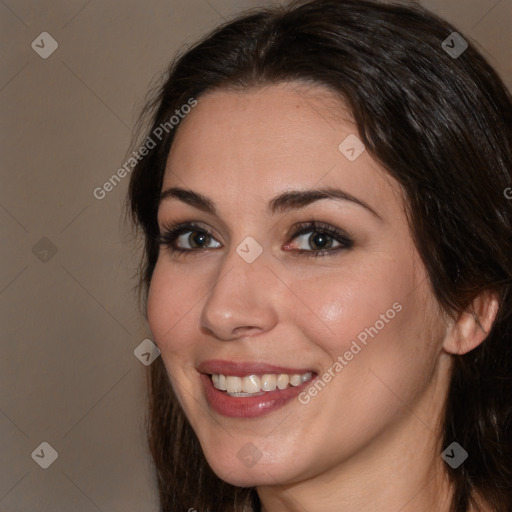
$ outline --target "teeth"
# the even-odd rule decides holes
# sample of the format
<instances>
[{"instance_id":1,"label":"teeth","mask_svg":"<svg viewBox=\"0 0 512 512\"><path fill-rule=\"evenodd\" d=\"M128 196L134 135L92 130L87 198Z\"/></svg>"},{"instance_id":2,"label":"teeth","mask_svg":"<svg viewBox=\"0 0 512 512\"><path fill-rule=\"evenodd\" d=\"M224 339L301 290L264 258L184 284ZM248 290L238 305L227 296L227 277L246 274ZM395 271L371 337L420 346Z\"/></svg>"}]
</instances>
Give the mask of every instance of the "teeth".
<instances>
[{"instance_id":1,"label":"teeth","mask_svg":"<svg viewBox=\"0 0 512 512\"><path fill-rule=\"evenodd\" d=\"M260 385L258 377L254 375L250 375L252 376L246 376L242 378L242 391L245 393L255 393L260 391L259 385L260 387Z\"/></svg>"},{"instance_id":2,"label":"teeth","mask_svg":"<svg viewBox=\"0 0 512 512\"><path fill-rule=\"evenodd\" d=\"M282 390L286 388L290 382L290 379L288 375L284 374L280 374L277 378L277 387Z\"/></svg>"},{"instance_id":3,"label":"teeth","mask_svg":"<svg viewBox=\"0 0 512 512\"><path fill-rule=\"evenodd\" d=\"M301 376L297 374L290 376L290 384L293 386L297 386L302 383Z\"/></svg>"},{"instance_id":4,"label":"teeth","mask_svg":"<svg viewBox=\"0 0 512 512\"><path fill-rule=\"evenodd\" d=\"M260 380L260 384L261 390L266 391L274 391L276 388L277 377L273 374L266 374L262 376Z\"/></svg>"},{"instance_id":5,"label":"teeth","mask_svg":"<svg viewBox=\"0 0 512 512\"><path fill-rule=\"evenodd\" d=\"M242 391L242 380L240 377L234 376L226 376L226 389L228 393L238 393Z\"/></svg>"},{"instance_id":6,"label":"teeth","mask_svg":"<svg viewBox=\"0 0 512 512\"><path fill-rule=\"evenodd\" d=\"M249 397L263 395L264 393L265 392L251 393L247 393L241 392L239 393L229 393L228 392L229 396L236 397Z\"/></svg>"},{"instance_id":7,"label":"teeth","mask_svg":"<svg viewBox=\"0 0 512 512\"><path fill-rule=\"evenodd\" d=\"M262 392L273 391L277 388L281 390L285 389L290 386L296 387L312 378L312 372L308 372L301 375L297 374L290 375L286 374L265 374L260 377L256 375L250 375L242 377L217 374L212 374L212 380L214 387L220 390L225 391L232 396L254 396L262 394Z\"/></svg>"},{"instance_id":8,"label":"teeth","mask_svg":"<svg viewBox=\"0 0 512 512\"><path fill-rule=\"evenodd\" d=\"M313 373L309 372L302 375L301 376L301 381L304 382L305 382L311 379L312 378L312 374Z\"/></svg>"}]
</instances>

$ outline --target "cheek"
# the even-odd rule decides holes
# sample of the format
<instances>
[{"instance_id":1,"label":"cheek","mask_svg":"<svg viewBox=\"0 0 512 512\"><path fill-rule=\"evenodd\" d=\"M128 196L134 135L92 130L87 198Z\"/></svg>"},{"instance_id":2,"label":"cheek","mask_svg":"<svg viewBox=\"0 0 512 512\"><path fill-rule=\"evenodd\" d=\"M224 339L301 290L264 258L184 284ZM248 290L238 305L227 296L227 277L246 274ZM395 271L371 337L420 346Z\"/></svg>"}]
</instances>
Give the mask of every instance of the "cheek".
<instances>
[{"instance_id":1,"label":"cheek","mask_svg":"<svg viewBox=\"0 0 512 512\"><path fill-rule=\"evenodd\" d=\"M412 313L411 294L412 273L402 266L399 273L399 265L392 266L385 262L381 265L352 272L335 269L330 274L314 280L306 280L295 284L295 291L298 297L304 297L304 303L316 314L313 322L310 315L303 315L300 311L296 311L294 318L308 339L313 340L324 348L333 357L349 349L352 341L358 340L362 346L369 340L380 338L382 333L392 331L391 327L400 323L404 316L404 311L407 310L407 317Z\"/></svg>"},{"instance_id":2,"label":"cheek","mask_svg":"<svg viewBox=\"0 0 512 512\"><path fill-rule=\"evenodd\" d=\"M440 333L435 326L435 302L428 286L425 271L406 253L385 258L352 271L340 269L313 281L308 279L295 284L295 291L314 312L315 316L295 312L293 318L305 338L316 345L322 352L322 371L344 377L333 379L326 375L326 379L335 381L332 389L352 393L368 403L387 398L396 400L386 386L401 394L416 393L428 378L435 363Z\"/></svg>"},{"instance_id":3,"label":"cheek","mask_svg":"<svg viewBox=\"0 0 512 512\"><path fill-rule=\"evenodd\" d=\"M405 281L389 276L376 285L360 280L337 299L332 297L320 307L325 322L330 322L330 328L336 334L318 341L330 359L323 371L330 371L336 375L331 386L330 397L325 399L335 405L338 396L343 396L350 401L352 414L364 423L373 415L382 419L393 416L403 403L413 403L427 386L435 366L443 331L440 322L436 321L436 305L426 281L415 288L404 286ZM339 411L333 409L333 417L338 415Z\"/></svg>"},{"instance_id":4,"label":"cheek","mask_svg":"<svg viewBox=\"0 0 512 512\"><path fill-rule=\"evenodd\" d=\"M183 351L190 346L190 342L178 333L186 329L190 331L193 313L193 307L198 298L194 292L194 287L190 282L190 278L185 275L181 275L175 270L169 268L159 260L154 271L149 289L147 304L147 312L149 325L155 341L162 352L162 356L169 352L178 353Z\"/></svg>"},{"instance_id":5,"label":"cheek","mask_svg":"<svg viewBox=\"0 0 512 512\"><path fill-rule=\"evenodd\" d=\"M165 263L157 262L149 289L147 303L147 312L148 320L154 341L160 350L162 360L177 399L190 418L191 413L187 406L187 397L193 394L195 372L191 366L191 354L195 347L189 334L193 331L193 307L198 298L193 293L194 287L190 285L190 277L182 276L174 269L169 268Z\"/></svg>"}]
</instances>

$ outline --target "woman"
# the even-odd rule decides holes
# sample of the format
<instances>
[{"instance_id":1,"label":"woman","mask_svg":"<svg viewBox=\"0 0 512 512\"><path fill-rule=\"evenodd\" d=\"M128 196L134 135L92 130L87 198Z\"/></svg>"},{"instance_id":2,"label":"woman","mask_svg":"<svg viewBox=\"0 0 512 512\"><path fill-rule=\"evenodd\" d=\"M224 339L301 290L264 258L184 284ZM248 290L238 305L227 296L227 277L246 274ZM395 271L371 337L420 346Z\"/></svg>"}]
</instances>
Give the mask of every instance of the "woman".
<instances>
[{"instance_id":1,"label":"woman","mask_svg":"<svg viewBox=\"0 0 512 512\"><path fill-rule=\"evenodd\" d=\"M150 366L149 446L156 466L162 511L188 510L209 511L508 511L512 510L511 419L512 203L505 192L512 183L512 101L503 83L479 53L453 27L418 7L349 0L316 0L252 12L222 26L175 61L155 100L146 108L153 120L146 141L154 147L139 161L130 179L129 204L136 224L142 228L145 241L142 281L149 326L162 355Z\"/></svg>"}]
</instances>

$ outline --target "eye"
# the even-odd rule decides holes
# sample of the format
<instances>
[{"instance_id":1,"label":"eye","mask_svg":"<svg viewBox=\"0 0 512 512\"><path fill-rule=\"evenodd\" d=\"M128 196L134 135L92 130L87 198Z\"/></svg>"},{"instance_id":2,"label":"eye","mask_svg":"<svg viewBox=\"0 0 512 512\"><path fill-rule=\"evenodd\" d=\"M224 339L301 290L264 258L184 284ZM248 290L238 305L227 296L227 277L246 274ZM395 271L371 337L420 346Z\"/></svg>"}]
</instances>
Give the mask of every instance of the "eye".
<instances>
[{"instance_id":1,"label":"eye","mask_svg":"<svg viewBox=\"0 0 512 512\"><path fill-rule=\"evenodd\" d=\"M212 247L207 244L215 240L207 230L196 224L189 222L164 227L158 241L158 243L167 247L172 252L182 253L191 252L197 249L216 248L222 245L218 243Z\"/></svg>"},{"instance_id":2,"label":"eye","mask_svg":"<svg viewBox=\"0 0 512 512\"><path fill-rule=\"evenodd\" d=\"M334 239L333 236L325 232L320 231L316 230L311 230L307 233L314 233L307 236L304 234L297 237L298 239L302 238L304 242L315 250L322 250L331 249L334 243L342 244ZM299 247L300 251L309 249Z\"/></svg>"},{"instance_id":3,"label":"eye","mask_svg":"<svg viewBox=\"0 0 512 512\"><path fill-rule=\"evenodd\" d=\"M300 240L299 246L296 250L298 255L319 256L331 255L343 249L348 249L353 246L353 242L347 234L335 227L327 224L315 222L309 222L298 225L299 229L293 235L292 240L296 239ZM293 248L293 244L288 243L285 247L287 249Z\"/></svg>"},{"instance_id":4,"label":"eye","mask_svg":"<svg viewBox=\"0 0 512 512\"><path fill-rule=\"evenodd\" d=\"M353 245L353 241L342 230L327 224L312 221L295 225L295 231L289 240L302 239L297 249L290 241L284 246L285 250L294 252L298 255L319 257L318 256L331 255L343 249L350 249ZM180 224L164 226L158 239L158 243L168 248L171 253L183 254L197 252L201 250L222 247L220 243L216 241L208 230L192 222L185 222ZM313 249L309 249L303 246L308 246Z\"/></svg>"},{"instance_id":5,"label":"eye","mask_svg":"<svg viewBox=\"0 0 512 512\"><path fill-rule=\"evenodd\" d=\"M184 247L188 250L196 248L199 249L206 248L210 248L209 243L214 240L212 236L207 232L202 230L188 231L182 230L182 234L178 235L176 238L177 243L180 244L191 245L191 247ZM219 247L222 245L218 243L212 247Z\"/></svg>"}]
</instances>

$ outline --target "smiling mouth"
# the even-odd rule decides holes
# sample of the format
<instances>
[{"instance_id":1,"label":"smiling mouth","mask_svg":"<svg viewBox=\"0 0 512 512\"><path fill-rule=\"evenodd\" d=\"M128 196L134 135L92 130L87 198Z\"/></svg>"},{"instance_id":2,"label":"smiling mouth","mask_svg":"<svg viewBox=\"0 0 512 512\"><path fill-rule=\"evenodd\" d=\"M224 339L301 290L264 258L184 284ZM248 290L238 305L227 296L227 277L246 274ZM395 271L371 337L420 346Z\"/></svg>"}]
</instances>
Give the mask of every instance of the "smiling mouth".
<instances>
[{"instance_id":1,"label":"smiling mouth","mask_svg":"<svg viewBox=\"0 0 512 512\"><path fill-rule=\"evenodd\" d=\"M302 374L270 373L264 374L259 376L254 374L243 376L236 376L220 374L210 374L209 376L214 386L217 390L225 392L226 395L233 397L246 397L261 396L268 392L279 390L284 390L291 387L297 387L313 378L313 372L307 372Z\"/></svg>"}]
</instances>

